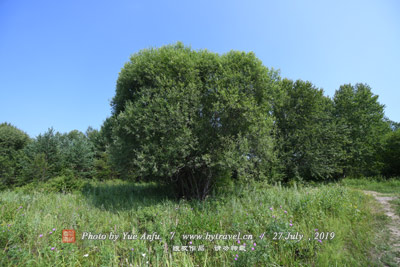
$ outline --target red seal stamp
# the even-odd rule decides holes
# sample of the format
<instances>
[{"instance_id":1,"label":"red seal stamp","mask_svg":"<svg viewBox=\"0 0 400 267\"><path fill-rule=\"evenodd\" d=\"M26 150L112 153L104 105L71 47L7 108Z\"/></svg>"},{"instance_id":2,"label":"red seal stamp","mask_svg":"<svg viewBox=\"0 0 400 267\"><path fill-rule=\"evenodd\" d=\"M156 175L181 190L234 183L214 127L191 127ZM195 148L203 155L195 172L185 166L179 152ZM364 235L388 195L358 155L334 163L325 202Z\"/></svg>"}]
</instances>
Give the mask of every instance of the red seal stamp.
<instances>
[{"instance_id":1,"label":"red seal stamp","mask_svg":"<svg viewBox=\"0 0 400 267\"><path fill-rule=\"evenodd\" d=\"M62 232L62 242L65 243L75 243L75 230L65 229Z\"/></svg>"}]
</instances>

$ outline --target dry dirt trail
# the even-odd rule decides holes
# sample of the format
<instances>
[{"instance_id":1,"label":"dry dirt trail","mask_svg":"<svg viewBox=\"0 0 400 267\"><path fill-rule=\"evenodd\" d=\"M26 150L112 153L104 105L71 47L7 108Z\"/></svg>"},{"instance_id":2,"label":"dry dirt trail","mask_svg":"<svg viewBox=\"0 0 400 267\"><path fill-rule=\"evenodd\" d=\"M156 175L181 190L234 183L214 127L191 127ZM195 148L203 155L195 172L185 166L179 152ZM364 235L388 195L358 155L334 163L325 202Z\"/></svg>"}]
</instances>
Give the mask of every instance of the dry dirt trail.
<instances>
[{"instance_id":1,"label":"dry dirt trail","mask_svg":"<svg viewBox=\"0 0 400 267\"><path fill-rule=\"evenodd\" d=\"M396 199L398 197L389 196L385 196L385 194L380 193L373 191L368 191L362 190L366 194L371 195L382 205L384 212L391 220L391 221L387 226L389 229L391 233L391 239L393 246L393 250L398 253L400 252L400 216L396 215L389 201ZM398 257L397 256L396 260L400 267L400 258Z\"/></svg>"}]
</instances>

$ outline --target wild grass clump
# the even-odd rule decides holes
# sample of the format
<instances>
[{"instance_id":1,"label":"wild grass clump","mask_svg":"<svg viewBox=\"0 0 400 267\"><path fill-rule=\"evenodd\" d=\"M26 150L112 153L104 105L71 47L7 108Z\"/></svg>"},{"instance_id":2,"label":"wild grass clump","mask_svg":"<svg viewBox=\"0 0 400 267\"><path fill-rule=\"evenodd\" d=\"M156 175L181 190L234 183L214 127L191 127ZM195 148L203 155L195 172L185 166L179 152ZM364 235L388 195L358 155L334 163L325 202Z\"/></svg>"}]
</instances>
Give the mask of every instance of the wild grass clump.
<instances>
[{"instance_id":1,"label":"wild grass clump","mask_svg":"<svg viewBox=\"0 0 400 267\"><path fill-rule=\"evenodd\" d=\"M254 183L232 187L223 194L211 196L204 201L175 200L168 186L158 187L155 183L136 184L120 181L106 182L92 182L81 192L72 193L5 191L0 193L1 208L0 213L0 266L26 265L53 266L93 266L144 265L148 262L152 266L190 266L206 264L210 266L255 266L278 265L290 266L309 265L321 266L334 265L368 265L368 252L373 234L372 218L368 205L369 198L360 193L339 185L327 185L315 187L296 187L288 188L260 183ZM84 231L94 234L120 234L119 240L81 240ZM234 235L240 233L242 238L246 235L252 239L208 240L199 240L198 236L186 235ZM76 243L70 244L61 242L62 229L76 229ZM124 232L138 234L138 240L121 240ZM160 235L160 240L140 240L144 233ZM173 252L173 246L187 246L188 252ZM302 240L284 240L289 233L295 236L303 235ZM204 246L204 251L189 251L193 247ZM238 246L244 246L246 251L240 251ZM277 238L282 232L282 239Z\"/></svg>"}]
</instances>

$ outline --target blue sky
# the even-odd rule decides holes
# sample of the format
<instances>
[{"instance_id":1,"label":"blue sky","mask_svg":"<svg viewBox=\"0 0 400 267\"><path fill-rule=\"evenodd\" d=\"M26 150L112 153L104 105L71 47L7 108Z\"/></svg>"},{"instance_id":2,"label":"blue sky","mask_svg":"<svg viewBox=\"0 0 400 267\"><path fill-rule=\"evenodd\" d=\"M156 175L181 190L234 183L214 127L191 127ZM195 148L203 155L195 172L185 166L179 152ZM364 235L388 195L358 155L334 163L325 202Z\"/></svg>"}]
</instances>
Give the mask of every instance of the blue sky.
<instances>
[{"instance_id":1,"label":"blue sky","mask_svg":"<svg viewBox=\"0 0 400 267\"><path fill-rule=\"evenodd\" d=\"M119 72L131 54L145 48L156 47L181 41L195 49L205 49L222 54L232 50L253 51L265 66L280 69L282 77L309 80L331 97L341 84L362 82L370 85L382 104L386 106L385 113L392 120L400 122L400 2L395 0L357 1L302 1L298 0L260 1L117 1L39 1L0 0L0 122L9 122L28 133L32 137L44 132L51 126L57 131L66 132L76 129L84 132L88 126L99 128L105 118L111 114L110 101L115 93L115 87Z\"/></svg>"}]
</instances>

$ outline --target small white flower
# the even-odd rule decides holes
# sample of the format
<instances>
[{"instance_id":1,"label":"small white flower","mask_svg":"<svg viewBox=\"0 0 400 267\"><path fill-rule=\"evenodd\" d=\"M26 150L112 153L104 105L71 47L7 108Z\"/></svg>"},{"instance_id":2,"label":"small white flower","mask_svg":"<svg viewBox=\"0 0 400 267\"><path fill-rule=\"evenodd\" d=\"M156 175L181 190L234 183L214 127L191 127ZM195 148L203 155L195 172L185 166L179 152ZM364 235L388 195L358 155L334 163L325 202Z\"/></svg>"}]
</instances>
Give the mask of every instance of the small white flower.
<instances>
[{"instance_id":1,"label":"small white flower","mask_svg":"<svg viewBox=\"0 0 400 267\"><path fill-rule=\"evenodd\" d=\"M90 256L88 255L90 254L86 254L82 256L87 257Z\"/></svg>"},{"instance_id":2,"label":"small white flower","mask_svg":"<svg viewBox=\"0 0 400 267\"><path fill-rule=\"evenodd\" d=\"M147 254L143 253L142 256L145 257L146 255Z\"/></svg>"}]
</instances>

